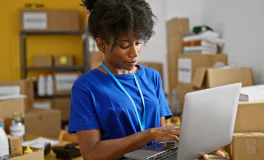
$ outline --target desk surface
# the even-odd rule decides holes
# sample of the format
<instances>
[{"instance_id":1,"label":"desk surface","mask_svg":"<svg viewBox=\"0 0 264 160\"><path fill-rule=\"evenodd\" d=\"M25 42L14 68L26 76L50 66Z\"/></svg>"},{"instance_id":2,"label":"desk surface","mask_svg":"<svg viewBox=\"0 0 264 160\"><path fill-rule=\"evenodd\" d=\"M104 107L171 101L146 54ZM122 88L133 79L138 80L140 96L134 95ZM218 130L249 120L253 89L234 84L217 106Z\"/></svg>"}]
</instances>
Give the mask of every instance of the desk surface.
<instances>
[{"instance_id":1,"label":"desk surface","mask_svg":"<svg viewBox=\"0 0 264 160\"><path fill-rule=\"evenodd\" d=\"M56 157L55 153L51 150L49 154L46 156L45 155L45 160L57 160ZM41 136L39 136L31 134L27 134L29 135L25 135L24 139L26 140L24 141L32 140L37 138ZM70 142L61 141L63 142L59 142L61 143L55 146L60 146L60 145L62 146ZM73 158L72 160L83 160L83 159L80 155L80 157ZM48 139L55 140L57 139L48 138ZM47 138L46 136L45 138Z\"/></svg>"}]
</instances>

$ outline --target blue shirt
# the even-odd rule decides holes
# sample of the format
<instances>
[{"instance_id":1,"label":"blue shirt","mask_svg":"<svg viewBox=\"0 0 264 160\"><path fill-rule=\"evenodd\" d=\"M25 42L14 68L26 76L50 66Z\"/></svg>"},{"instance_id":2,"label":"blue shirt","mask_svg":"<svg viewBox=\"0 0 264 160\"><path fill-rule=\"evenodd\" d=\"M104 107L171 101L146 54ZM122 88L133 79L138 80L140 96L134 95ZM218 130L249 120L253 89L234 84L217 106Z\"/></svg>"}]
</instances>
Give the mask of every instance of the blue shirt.
<instances>
[{"instance_id":1,"label":"blue shirt","mask_svg":"<svg viewBox=\"0 0 264 160\"><path fill-rule=\"evenodd\" d=\"M97 129L101 131L101 140L107 140L125 137L140 131L140 127L134 110L133 104L124 92L120 88L111 76L97 69L94 69L80 76L75 82L72 88L71 105L70 111L69 126L68 128L69 132L74 132L82 130L90 130ZM161 78L158 72L153 69L140 66L140 69L134 74L136 75L144 97L145 103L146 122L145 125L146 129L160 127L160 117L163 116L170 118L172 114L169 108L163 91ZM132 74L123 74L121 75L115 75L116 77L130 95L136 105L140 119L141 120L143 114L142 101L136 83Z\"/></svg>"}]
</instances>

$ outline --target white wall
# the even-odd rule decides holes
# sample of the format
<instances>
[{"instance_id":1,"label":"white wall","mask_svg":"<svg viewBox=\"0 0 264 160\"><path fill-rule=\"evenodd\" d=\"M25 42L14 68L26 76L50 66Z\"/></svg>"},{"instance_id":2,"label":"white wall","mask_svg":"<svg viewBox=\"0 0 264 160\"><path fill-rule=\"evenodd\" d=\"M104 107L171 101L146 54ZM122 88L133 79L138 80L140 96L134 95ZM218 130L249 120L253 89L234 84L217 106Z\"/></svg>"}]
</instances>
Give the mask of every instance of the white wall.
<instances>
[{"instance_id":1,"label":"white wall","mask_svg":"<svg viewBox=\"0 0 264 160\"><path fill-rule=\"evenodd\" d=\"M201 0L146 0L149 2L154 13L157 16L158 20L154 29L155 30L155 34L152 38L147 44L147 45L142 48L142 51L140 57L140 61L153 62L159 62L163 63L164 73L164 87L165 92L168 92L168 81L167 58L166 54L167 55L166 22L168 20L177 17L189 17L190 19L190 26L199 25L201 24Z\"/></svg>"},{"instance_id":2,"label":"white wall","mask_svg":"<svg viewBox=\"0 0 264 160\"><path fill-rule=\"evenodd\" d=\"M254 83L257 84L264 83L264 46L263 42L264 32L264 22L263 18L264 12L263 8L264 4L264 0L231 0L233 1L225 0L202 0L202 6L201 10L202 16L202 22L211 26L215 29L221 33L226 42L226 45L223 51L228 54L229 64L236 66L247 67L251 67L253 70L253 75Z\"/></svg>"},{"instance_id":3,"label":"white wall","mask_svg":"<svg viewBox=\"0 0 264 160\"><path fill-rule=\"evenodd\" d=\"M165 3L161 0L147 0L150 4L154 14L157 17L158 21L157 21L154 29L155 33L155 34L149 41L146 45L147 46L143 46L140 57L140 61L151 62L156 62L163 63L164 77L164 89L166 93L168 90L168 82L167 65L166 54L167 50L166 39L166 34L165 15L165 11L164 13L165 7Z\"/></svg>"}]
</instances>

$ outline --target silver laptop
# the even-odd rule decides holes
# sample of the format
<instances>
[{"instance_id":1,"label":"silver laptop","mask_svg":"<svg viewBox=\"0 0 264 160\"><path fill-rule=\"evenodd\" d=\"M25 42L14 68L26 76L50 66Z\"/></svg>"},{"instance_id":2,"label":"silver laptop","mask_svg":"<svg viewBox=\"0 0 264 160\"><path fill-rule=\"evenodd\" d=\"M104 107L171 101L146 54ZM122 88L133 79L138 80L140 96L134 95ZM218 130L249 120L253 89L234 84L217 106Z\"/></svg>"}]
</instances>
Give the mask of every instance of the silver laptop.
<instances>
[{"instance_id":1,"label":"silver laptop","mask_svg":"<svg viewBox=\"0 0 264 160\"><path fill-rule=\"evenodd\" d=\"M163 160L161 159L187 160L191 160L195 159L200 158L202 154L206 153L207 154L220 148L226 145L231 143L233 134L239 98L241 87L241 83L237 83L218 87L189 93L185 95L185 100L183 112L182 116L181 131L180 137L179 144L171 142L167 142L159 143L144 149L141 149L125 154L125 157L129 159L140 160L152 159L156 159Z\"/></svg>"}]
</instances>

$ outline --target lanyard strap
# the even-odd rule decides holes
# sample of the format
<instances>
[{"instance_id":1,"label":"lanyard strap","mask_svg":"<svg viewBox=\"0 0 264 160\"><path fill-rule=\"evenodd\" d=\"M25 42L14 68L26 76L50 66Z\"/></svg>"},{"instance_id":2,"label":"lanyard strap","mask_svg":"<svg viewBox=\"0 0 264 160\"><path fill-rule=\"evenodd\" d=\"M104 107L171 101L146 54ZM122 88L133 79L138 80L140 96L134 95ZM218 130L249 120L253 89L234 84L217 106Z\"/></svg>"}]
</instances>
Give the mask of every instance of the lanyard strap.
<instances>
[{"instance_id":1,"label":"lanyard strap","mask_svg":"<svg viewBox=\"0 0 264 160\"><path fill-rule=\"evenodd\" d=\"M102 66L105 70L115 81L124 93L125 93L132 103L139 123L141 131L143 131L145 128L145 104L144 97L142 93L142 91L138 82L136 75L135 75L133 71L132 73L134 78L138 89L140 94L143 105L143 112L142 121L140 121L139 115L135 104L133 100L129 94L125 89L123 86L110 70L105 66L104 62L102 62Z\"/></svg>"}]
</instances>

